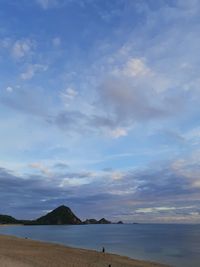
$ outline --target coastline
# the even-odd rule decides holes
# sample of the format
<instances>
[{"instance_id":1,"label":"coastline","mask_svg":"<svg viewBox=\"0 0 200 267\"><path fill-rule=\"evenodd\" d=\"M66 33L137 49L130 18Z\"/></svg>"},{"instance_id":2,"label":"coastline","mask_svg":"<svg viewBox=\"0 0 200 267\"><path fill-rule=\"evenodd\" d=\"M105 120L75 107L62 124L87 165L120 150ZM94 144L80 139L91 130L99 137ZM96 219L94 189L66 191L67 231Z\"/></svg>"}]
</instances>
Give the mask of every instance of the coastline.
<instances>
[{"instance_id":1,"label":"coastline","mask_svg":"<svg viewBox=\"0 0 200 267\"><path fill-rule=\"evenodd\" d=\"M91 250L73 248L53 243L42 242L29 239L25 239L12 236L4 235L0 235L0 257L1 267L108 267L110 263L112 267L166 267L167 265L152 262L136 260L129 258L125 256L121 256L114 254L104 253Z\"/></svg>"}]
</instances>

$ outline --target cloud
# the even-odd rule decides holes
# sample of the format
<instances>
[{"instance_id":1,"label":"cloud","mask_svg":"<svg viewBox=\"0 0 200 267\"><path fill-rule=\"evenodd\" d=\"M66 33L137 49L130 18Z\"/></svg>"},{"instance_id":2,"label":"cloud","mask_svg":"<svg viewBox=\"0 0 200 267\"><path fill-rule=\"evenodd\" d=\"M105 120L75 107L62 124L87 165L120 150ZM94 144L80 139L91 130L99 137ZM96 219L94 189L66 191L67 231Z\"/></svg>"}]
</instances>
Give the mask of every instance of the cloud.
<instances>
[{"instance_id":1,"label":"cloud","mask_svg":"<svg viewBox=\"0 0 200 267\"><path fill-rule=\"evenodd\" d=\"M120 125L130 125L137 121L151 120L154 119L165 118L169 115L167 110L165 110L163 105L158 101L160 100L156 93L149 88L145 90L139 86L124 79L113 78L115 79L109 79L104 82L103 83L100 88L100 102L104 110L107 111L108 116L115 119L116 123Z\"/></svg>"},{"instance_id":2,"label":"cloud","mask_svg":"<svg viewBox=\"0 0 200 267\"><path fill-rule=\"evenodd\" d=\"M126 129L127 134L136 124L143 124L146 122L161 122L166 123L173 120L175 118L181 120L186 113L190 115L191 102L194 96L199 94L196 92L187 92L180 89L184 84L177 84L177 80L168 73L168 69L165 73L159 65L164 63L158 61L159 68L154 64L146 64L147 61L145 57L134 57L131 55L133 47L129 48L125 54L120 52L121 48L115 55L111 56L112 60L107 67L107 73L101 76L97 93L98 100L95 103L97 113L93 115L93 122L103 127L119 129L118 128Z\"/></svg>"},{"instance_id":3,"label":"cloud","mask_svg":"<svg viewBox=\"0 0 200 267\"><path fill-rule=\"evenodd\" d=\"M115 180L119 180L123 179L125 175L124 174L123 172L117 171L113 171L109 174L111 174L111 179Z\"/></svg>"},{"instance_id":4,"label":"cloud","mask_svg":"<svg viewBox=\"0 0 200 267\"><path fill-rule=\"evenodd\" d=\"M50 95L46 97L45 91L41 89L27 90L22 89L16 90L15 94L8 96L3 96L0 102L11 108L35 116L40 116L43 121L70 133L80 134L80 128L82 134L90 132L95 134L108 136L114 138L124 137L128 135L130 130L134 129L136 123L141 123L169 119L172 115L180 113L182 106L177 105L178 101L171 100L170 95L166 96L162 94L161 95L150 89L144 90L130 81L123 78L112 77L104 81L98 89L98 95L97 100L92 103L86 102L87 110L84 105L85 101L82 96L79 96L77 91L70 87L58 94L62 102L60 106L55 108L53 104L54 100ZM38 72L47 70L47 66L38 64L28 65L27 70L21 74L21 79L30 79ZM185 100L179 100L182 102Z\"/></svg>"},{"instance_id":5,"label":"cloud","mask_svg":"<svg viewBox=\"0 0 200 267\"><path fill-rule=\"evenodd\" d=\"M39 175L28 175L25 177L13 174L13 173L6 169L0 168L0 181L1 185L0 192L0 198L2 205L0 213L7 214L17 215L17 218L33 218L36 207L37 207L36 213L39 214L45 205L40 209L41 202L42 204L42 199L47 198L55 198L59 194L62 199L63 193L68 191L66 190L62 190L57 186L56 188L56 182L52 180L51 182L47 181L46 177ZM9 197L9 204L5 205ZM30 206L32 211L29 210Z\"/></svg>"},{"instance_id":6,"label":"cloud","mask_svg":"<svg viewBox=\"0 0 200 267\"><path fill-rule=\"evenodd\" d=\"M123 75L129 77L143 77L153 75L153 73L151 69L145 64L145 60L141 58L130 58L120 70L120 68L116 69L114 69L113 73L116 75Z\"/></svg>"},{"instance_id":7,"label":"cloud","mask_svg":"<svg viewBox=\"0 0 200 267\"><path fill-rule=\"evenodd\" d=\"M26 56L30 55L32 52L33 47L34 49L34 42L29 39L23 39L19 40L15 41L15 42L12 47L12 56L16 59L18 60L24 58Z\"/></svg>"},{"instance_id":8,"label":"cloud","mask_svg":"<svg viewBox=\"0 0 200 267\"><path fill-rule=\"evenodd\" d=\"M2 123L1 132L1 141L6 153L2 153L4 161L7 157L10 163L16 155L18 161L24 158L35 162L26 174L17 174L8 170L1 171L1 207L9 205L10 210L19 212L21 206L24 210L38 212L54 207L58 204L64 204L75 206L79 212L97 215L97 211L105 216L122 216L127 220L137 219L144 221L184 221L183 213L188 221L193 221L192 216L198 216L200 182L199 141L200 131L198 126L199 110L199 49L200 45L199 30L199 18L200 4L196 1L160 1L158 5L152 5L151 1L119 1L101 5L92 1L73 1L39 0L35 1L40 9L38 18L44 29L51 28L50 34L41 29L36 34L37 22L30 19L28 26L23 22L18 33L1 28L2 38L0 42L2 71L2 87L0 99ZM64 12L53 11L58 18L51 22L52 11L47 9L59 7L67 3L71 3ZM30 36L36 36L39 41L38 45L30 38L21 38L26 30L23 25L28 27ZM51 70L45 74L42 80L36 74L45 71L46 66L36 62L48 62ZM42 157L56 159L55 166L38 162ZM66 20L67 25L74 25L74 32L68 31L63 32L62 22ZM10 51L12 56L22 66L16 66L16 62L7 57ZM20 77L21 88L13 86ZM97 171L107 166L113 167L108 171ZM75 16L66 16L66 12L75 11ZM76 9L78 2L83 2L81 9ZM90 13L92 7L94 14L94 21ZM96 171L87 170L88 166L93 167ZM65 165L65 161L70 163L70 169ZM82 202L87 205L87 210L83 208ZM34 77L30 83L23 82ZM12 142L16 144L17 149L13 149ZM26 18L20 11L20 18ZM10 204L6 203L6 199L11 199ZM27 146L27 138L32 139ZM109 155L109 150L113 150L113 154ZM22 23L16 16L17 23ZM193 208L186 208L186 203ZM74 166L82 168L73 170ZM107 137L115 139L107 141ZM24 5L23 12L27 13ZM76 23L79 16L80 23ZM42 133L42 138L37 136Z\"/></svg>"},{"instance_id":9,"label":"cloud","mask_svg":"<svg viewBox=\"0 0 200 267\"><path fill-rule=\"evenodd\" d=\"M34 163L29 166L34 169L38 169L40 172L36 174L31 173L23 175L15 174L7 169L3 168L0 168L0 181L1 185L0 192L0 200L2 204L0 211L0 214L10 214L16 216L17 214L17 218L33 218L36 216L40 216L43 210L55 208L57 205L64 204L69 205L73 202L72 199L76 197L75 188L81 184L85 184L86 180L83 178L87 178L90 174L85 172L81 173L71 173L63 175L63 177L58 175L54 177L49 174L49 170L46 166L41 163ZM6 202L9 197L9 204L6 205Z\"/></svg>"},{"instance_id":10,"label":"cloud","mask_svg":"<svg viewBox=\"0 0 200 267\"><path fill-rule=\"evenodd\" d=\"M22 80L27 80L32 79L35 75L37 73L43 72L47 70L48 68L48 66L47 65L35 64L32 64L28 65L28 66L25 72L21 73L20 77L21 77Z\"/></svg>"},{"instance_id":11,"label":"cloud","mask_svg":"<svg viewBox=\"0 0 200 267\"><path fill-rule=\"evenodd\" d=\"M53 175L52 174L51 170L46 166L43 164L39 162L37 162L29 164L29 167L40 171L42 174L49 176Z\"/></svg>"},{"instance_id":12,"label":"cloud","mask_svg":"<svg viewBox=\"0 0 200 267\"><path fill-rule=\"evenodd\" d=\"M169 211L173 211L177 209L178 208L172 207L153 207L151 208L144 208L136 209L135 212L138 213L152 213Z\"/></svg>"},{"instance_id":13,"label":"cloud","mask_svg":"<svg viewBox=\"0 0 200 267\"><path fill-rule=\"evenodd\" d=\"M17 218L33 218L36 216L40 216L43 210L52 209L59 205L64 204L73 208L74 205L80 205L80 198L87 200L84 190L81 194L82 186L89 186L95 174L91 172L84 172L54 173L54 175L49 175L49 169L43 163L34 163L28 166L39 171L39 173L17 174L4 168L0 168L0 181L1 185L0 192L0 200L2 204L0 210L0 214L10 214L16 216L17 214ZM88 201L91 197L91 193L93 196L93 191L90 187L89 192ZM6 202L9 197L9 204L6 205Z\"/></svg>"},{"instance_id":14,"label":"cloud","mask_svg":"<svg viewBox=\"0 0 200 267\"><path fill-rule=\"evenodd\" d=\"M60 93L61 100L62 100L65 106L68 106L70 102L70 101L74 100L74 99L78 94L78 92L74 89L70 87L64 90Z\"/></svg>"},{"instance_id":15,"label":"cloud","mask_svg":"<svg viewBox=\"0 0 200 267\"><path fill-rule=\"evenodd\" d=\"M127 134L128 134L126 129L122 128L117 128L115 129L110 131L110 135L115 138L124 137L122 136L127 136Z\"/></svg>"},{"instance_id":16,"label":"cloud","mask_svg":"<svg viewBox=\"0 0 200 267\"><path fill-rule=\"evenodd\" d=\"M28 166L39 171L39 173L32 172L27 174L16 174L4 168L0 168L0 181L1 185L0 192L0 199L3 204L9 196L10 201L9 207L6 208L6 213L22 215L28 218L36 215L40 215L43 210L54 208L58 205L63 204L75 207L78 213L82 216L97 217L102 215L114 220L121 219L128 221L135 220L149 222L157 221L164 222L181 221L183 214L188 222L197 219L198 215L199 199L200 188L191 187L193 181L174 170L170 164L153 170L148 168L144 170L139 169L122 171L112 169L107 171L85 171L69 172L64 168L54 168L55 164L47 168L45 164L36 162ZM83 211L83 207L87 206L87 210ZM187 199L187 205L185 205L185 199Z\"/></svg>"},{"instance_id":17,"label":"cloud","mask_svg":"<svg viewBox=\"0 0 200 267\"><path fill-rule=\"evenodd\" d=\"M90 127L86 124L89 124L89 120L88 116L81 112L77 110L62 109L59 107L55 107L53 103L54 99L46 93L45 89L36 87L33 91L32 87L24 89L25 88L18 88L18 90L13 91L12 94L1 95L0 99L0 103L9 108L17 111L26 116L31 116L39 118L46 124L58 127L60 129L66 131L66 129L70 135L73 132L80 133L80 126L83 130L82 133L90 129ZM66 91L63 97L70 101L75 97L76 93L75 91L70 89Z\"/></svg>"}]
</instances>

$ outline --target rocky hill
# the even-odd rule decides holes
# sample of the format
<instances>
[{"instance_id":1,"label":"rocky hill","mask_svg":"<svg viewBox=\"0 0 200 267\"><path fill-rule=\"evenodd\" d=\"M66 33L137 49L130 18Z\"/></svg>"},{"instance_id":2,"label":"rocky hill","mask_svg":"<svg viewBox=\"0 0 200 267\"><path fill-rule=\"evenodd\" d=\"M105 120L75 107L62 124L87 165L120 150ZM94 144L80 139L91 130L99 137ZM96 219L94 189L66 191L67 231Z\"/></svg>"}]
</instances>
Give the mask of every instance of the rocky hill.
<instances>
[{"instance_id":1,"label":"rocky hill","mask_svg":"<svg viewBox=\"0 0 200 267\"><path fill-rule=\"evenodd\" d=\"M77 224L81 224L82 221L72 212L70 208L63 205L62 205L52 211L41 217L33 221L29 221L27 224L47 225L58 225L73 224L73 225Z\"/></svg>"}]
</instances>

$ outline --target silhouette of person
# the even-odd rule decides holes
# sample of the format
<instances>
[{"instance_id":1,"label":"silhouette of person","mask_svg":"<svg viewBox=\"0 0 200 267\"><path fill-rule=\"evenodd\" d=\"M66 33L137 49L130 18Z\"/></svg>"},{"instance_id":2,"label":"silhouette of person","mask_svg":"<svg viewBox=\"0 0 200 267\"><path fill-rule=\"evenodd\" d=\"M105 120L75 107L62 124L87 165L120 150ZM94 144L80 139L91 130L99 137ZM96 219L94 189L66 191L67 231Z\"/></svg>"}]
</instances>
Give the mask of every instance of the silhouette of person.
<instances>
[{"instance_id":1,"label":"silhouette of person","mask_svg":"<svg viewBox=\"0 0 200 267\"><path fill-rule=\"evenodd\" d=\"M105 253L105 249L106 248L102 247L102 252Z\"/></svg>"}]
</instances>

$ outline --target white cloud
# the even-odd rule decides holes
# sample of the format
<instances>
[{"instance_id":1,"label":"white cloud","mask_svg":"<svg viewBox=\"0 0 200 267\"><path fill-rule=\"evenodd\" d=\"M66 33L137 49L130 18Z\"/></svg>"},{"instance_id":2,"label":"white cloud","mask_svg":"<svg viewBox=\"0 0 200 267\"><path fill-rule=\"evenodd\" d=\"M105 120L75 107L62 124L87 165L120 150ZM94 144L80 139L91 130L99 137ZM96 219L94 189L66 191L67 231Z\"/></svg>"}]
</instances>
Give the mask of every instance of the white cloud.
<instances>
[{"instance_id":1,"label":"white cloud","mask_svg":"<svg viewBox=\"0 0 200 267\"><path fill-rule=\"evenodd\" d=\"M169 89L172 85L172 80L164 73L160 72L160 71L153 68L153 66L150 67L146 62L146 58L139 58L133 57L130 55L126 54L126 58L125 62L122 66L118 61L124 60L122 55L121 57L121 50L119 50L118 54L117 52L118 57L113 61L115 65L111 71L111 75L113 75L118 78L120 77L126 79L128 78L131 82L137 86L142 86L143 88L141 89L146 90L153 91L158 93L162 93ZM173 80L173 85L175 84Z\"/></svg>"},{"instance_id":2,"label":"white cloud","mask_svg":"<svg viewBox=\"0 0 200 267\"><path fill-rule=\"evenodd\" d=\"M120 180L124 178L124 173L119 171L115 171L111 172L110 176L112 180Z\"/></svg>"},{"instance_id":3,"label":"white cloud","mask_svg":"<svg viewBox=\"0 0 200 267\"><path fill-rule=\"evenodd\" d=\"M126 129L119 127L113 130L110 130L109 133L110 136L114 138L119 138L120 137L127 136L128 133Z\"/></svg>"},{"instance_id":4,"label":"white cloud","mask_svg":"<svg viewBox=\"0 0 200 267\"><path fill-rule=\"evenodd\" d=\"M145 64L145 60L140 58L132 58L128 60L128 61L122 70L122 73L126 76L135 77L148 75L152 74L152 72L150 68Z\"/></svg>"},{"instance_id":5,"label":"white cloud","mask_svg":"<svg viewBox=\"0 0 200 267\"><path fill-rule=\"evenodd\" d=\"M68 87L68 88L61 92L60 96L65 105L68 106L70 101L74 100L74 99L78 94L78 92L74 89L70 87Z\"/></svg>"},{"instance_id":6,"label":"white cloud","mask_svg":"<svg viewBox=\"0 0 200 267\"><path fill-rule=\"evenodd\" d=\"M148 208L140 208L134 211L137 213L150 213L154 212L167 211L176 210L176 208L174 207L152 207Z\"/></svg>"},{"instance_id":7,"label":"white cloud","mask_svg":"<svg viewBox=\"0 0 200 267\"><path fill-rule=\"evenodd\" d=\"M32 64L28 65L28 66L25 72L21 73L20 77L22 78L20 79L27 80L28 80L34 77L34 75L38 72L42 72L47 70L48 66L39 64Z\"/></svg>"},{"instance_id":8,"label":"white cloud","mask_svg":"<svg viewBox=\"0 0 200 267\"><path fill-rule=\"evenodd\" d=\"M191 206L177 207L168 207L162 206L160 207L156 207L140 208L135 210L136 213L150 213L165 212L171 211L180 210L190 209L194 207L195 206Z\"/></svg>"},{"instance_id":9,"label":"white cloud","mask_svg":"<svg viewBox=\"0 0 200 267\"><path fill-rule=\"evenodd\" d=\"M30 40L29 39L26 39L22 40L18 40L13 44L12 49L12 56L16 59L20 59L28 55L32 52L32 48L34 47L34 43Z\"/></svg>"}]
</instances>

